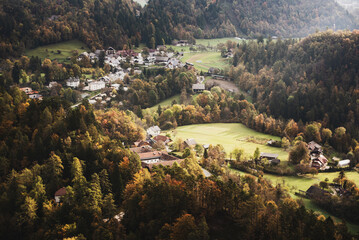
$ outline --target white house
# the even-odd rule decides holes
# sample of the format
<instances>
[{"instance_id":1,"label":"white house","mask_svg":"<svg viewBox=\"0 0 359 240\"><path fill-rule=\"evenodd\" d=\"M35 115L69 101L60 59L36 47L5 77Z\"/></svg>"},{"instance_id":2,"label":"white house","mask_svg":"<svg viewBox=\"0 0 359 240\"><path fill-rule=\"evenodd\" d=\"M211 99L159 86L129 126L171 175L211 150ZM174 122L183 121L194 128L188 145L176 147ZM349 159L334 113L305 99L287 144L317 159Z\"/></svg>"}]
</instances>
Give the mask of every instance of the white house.
<instances>
[{"instance_id":1,"label":"white house","mask_svg":"<svg viewBox=\"0 0 359 240\"><path fill-rule=\"evenodd\" d=\"M74 78L73 77L69 78L66 82L66 84L68 87L77 88L80 84L80 79L78 78Z\"/></svg>"},{"instance_id":2,"label":"white house","mask_svg":"<svg viewBox=\"0 0 359 240\"><path fill-rule=\"evenodd\" d=\"M157 136L161 133L161 129L157 126L153 126L147 129L147 134L152 137L156 137Z\"/></svg>"},{"instance_id":3,"label":"white house","mask_svg":"<svg viewBox=\"0 0 359 240\"><path fill-rule=\"evenodd\" d=\"M346 160L342 160L338 162L338 167L348 167L350 164L350 160L348 159L344 159Z\"/></svg>"},{"instance_id":4,"label":"white house","mask_svg":"<svg viewBox=\"0 0 359 240\"><path fill-rule=\"evenodd\" d=\"M95 81L91 82L88 84L89 90L90 91L95 91L105 88L106 85L105 82L101 81Z\"/></svg>"}]
</instances>

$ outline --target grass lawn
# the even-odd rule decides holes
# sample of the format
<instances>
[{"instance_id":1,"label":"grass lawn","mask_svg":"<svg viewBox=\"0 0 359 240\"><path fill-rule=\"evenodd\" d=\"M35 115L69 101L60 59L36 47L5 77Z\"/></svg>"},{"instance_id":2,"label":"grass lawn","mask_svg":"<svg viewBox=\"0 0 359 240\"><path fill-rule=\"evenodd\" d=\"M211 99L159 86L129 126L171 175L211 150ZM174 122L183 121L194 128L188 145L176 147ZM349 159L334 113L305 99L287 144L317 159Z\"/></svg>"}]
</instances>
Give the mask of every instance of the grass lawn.
<instances>
[{"instance_id":1,"label":"grass lawn","mask_svg":"<svg viewBox=\"0 0 359 240\"><path fill-rule=\"evenodd\" d=\"M246 127L245 125L237 123L215 123L211 124L199 124L184 126L179 127L171 132L174 138L180 138L184 140L188 138L194 138L198 144L214 144L212 145L220 144L223 146L228 156L236 147L243 149L247 155L252 155L257 147L259 148L261 152L275 153L279 154L279 160L287 161L288 157L288 153L282 149L259 144L245 141L249 137L253 137L263 139L267 139L280 140L280 138L278 137L260 133Z\"/></svg>"},{"instance_id":2,"label":"grass lawn","mask_svg":"<svg viewBox=\"0 0 359 240\"><path fill-rule=\"evenodd\" d=\"M159 105L161 105L161 107L164 107L171 106L173 100L176 100L179 105L180 99L180 95L178 95L180 94L176 95L165 100L157 104L150 108L145 109L148 110L150 110L152 112L157 110Z\"/></svg>"},{"instance_id":3,"label":"grass lawn","mask_svg":"<svg viewBox=\"0 0 359 240\"><path fill-rule=\"evenodd\" d=\"M77 49L79 53L81 53L87 51L88 53L89 49L83 42L82 42L78 40L70 40L72 41L68 41L60 43L54 44L38 47L34 49L28 50L26 50L25 55L29 57L33 56L37 56L41 58L42 60L46 58L48 58L52 60L57 59L59 63L60 62L66 62L68 57L72 56L72 51ZM59 55L57 52L59 49L61 52Z\"/></svg>"},{"instance_id":4,"label":"grass lawn","mask_svg":"<svg viewBox=\"0 0 359 240\"><path fill-rule=\"evenodd\" d=\"M223 69L228 66L229 66L228 60L224 58L221 57L221 53L219 52L193 52L189 53L184 53L184 57L180 60L183 62L188 62L194 64L194 67L198 70L207 72L210 67L214 67L216 68Z\"/></svg>"}]
</instances>

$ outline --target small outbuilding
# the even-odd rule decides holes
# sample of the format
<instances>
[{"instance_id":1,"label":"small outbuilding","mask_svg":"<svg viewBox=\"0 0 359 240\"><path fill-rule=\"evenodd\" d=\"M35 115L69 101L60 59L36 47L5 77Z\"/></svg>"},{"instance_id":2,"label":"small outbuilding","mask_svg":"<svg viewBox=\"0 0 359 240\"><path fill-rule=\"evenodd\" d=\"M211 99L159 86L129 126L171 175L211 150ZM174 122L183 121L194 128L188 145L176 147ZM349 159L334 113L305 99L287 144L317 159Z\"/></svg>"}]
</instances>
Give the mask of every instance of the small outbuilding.
<instances>
[{"instance_id":1,"label":"small outbuilding","mask_svg":"<svg viewBox=\"0 0 359 240\"><path fill-rule=\"evenodd\" d=\"M56 203L60 203L61 199L66 193L66 189L67 188L63 187L61 188L55 192L55 197L54 195L55 201Z\"/></svg>"}]
</instances>

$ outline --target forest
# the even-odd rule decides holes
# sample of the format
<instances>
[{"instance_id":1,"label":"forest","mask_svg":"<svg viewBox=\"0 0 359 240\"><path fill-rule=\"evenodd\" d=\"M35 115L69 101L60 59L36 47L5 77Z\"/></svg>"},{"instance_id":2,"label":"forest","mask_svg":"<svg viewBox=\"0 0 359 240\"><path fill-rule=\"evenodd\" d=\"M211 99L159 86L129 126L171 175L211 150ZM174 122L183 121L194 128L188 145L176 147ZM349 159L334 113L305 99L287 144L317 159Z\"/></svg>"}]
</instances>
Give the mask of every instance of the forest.
<instances>
[{"instance_id":1,"label":"forest","mask_svg":"<svg viewBox=\"0 0 359 240\"><path fill-rule=\"evenodd\" d=\"M216 1L194 0L176 1L160 0L152 0L143 8L129 0L122 1L118 0L77 0L23 1L2 0L0 4L0 20L3 24L0 28L0 57L19 56L27 49L68 40L79 39L88 45L92 50L106 48L111 46L117 49L131 48L138 45L142 42L152 49L157 45L169 44L175 39L187 39L194 44L195 38L242 37L251 38L259 36L302 37L320 30L330 28L351 30L358 26L356 19L333 0L328 1L322 0L308 1L304 0L292 1L277 1L273 0L265 1L234 1L222 0Z\"/></svg>"},{"instance_id":2,"label":"forest","mask_svg":"<svg viewBox=\"0 0 359 240\"><path fill-rule=\"evenodd\" d=\"M333 220L306 210L300 203L293 200L280 185L274 186L262 178L224 174L220 177L204 178L198 164L192 154L180 165L175 164L171 167L155 167L150 173L146 169L140 170L140 159L123 145L144 137L144 131L138 118L129 111L125 112L114 109L106 111L95 111L85 102L76 109L71 109L66 102L55 98L42 101L30 100L17 87L6 90L1 88L0 99L1 104L0 133L1 170L0 199L0 227L3 239L56 239L61 238L88 239L209 239L213 238L232 239L234 235L241 239L310 239L352 239L344 223L334 224ZM60 204L54 203L54 193L64 186L66 193ZM219 158L218 151L208 153L208 162Z\"/></svg>"}]
</instances>

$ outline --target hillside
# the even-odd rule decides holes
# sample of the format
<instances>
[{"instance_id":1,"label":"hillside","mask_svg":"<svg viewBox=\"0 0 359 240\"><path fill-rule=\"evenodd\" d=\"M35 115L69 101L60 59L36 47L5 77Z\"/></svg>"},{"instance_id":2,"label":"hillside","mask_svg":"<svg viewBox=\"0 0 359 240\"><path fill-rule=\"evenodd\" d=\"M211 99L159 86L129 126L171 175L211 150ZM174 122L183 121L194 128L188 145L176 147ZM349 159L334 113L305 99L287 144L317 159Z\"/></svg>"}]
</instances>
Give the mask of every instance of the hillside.
<instances>
[{"instance_id":1,"label":"hillside","mask_svg":"<svg viewBox=\"0 0 359 240\"><path fill-rule=\"evenodd\" d=\"M287 37L302 37L319 30L324 30L328 28L333 28L335 23L336 29L353 29L356 25L352 16L334 1L318 0L310 1L306 0L292 1L279 0L257 1L252 1L248 0L240 1L219 0L215 1L195 0L175 1L163 0L165 1L151 0L145 8L145 18L149 21L153 22L157 30L156 34L157 40L166 34L178 38L207 38L231 36L253 36L262 34L267 35Z\"/></svg>"},{"instance_id":2,"label":"hillside","mask_svg":"<svg viewBox=\"0 0 359 240\"><path fill-rule=\"evenodd\" d=\"M12 55L18 55L27 49L48 44L60 42L74 39L78 39L84 42L91 48L99 48L103 46L112 46L117 48L121 48L130 41L134 44L139 43L140 39L140 29L137 23L134 11L135 4L130 1L110 0L101 1L97 0L93 1L89 0L59 0L38 1L34 0L28 1L22 0L16 1L8 0L0 1L0 22L2 22L0 29L0 57Z\"/></svg>"},{"instance_id":3,"label":"hillside","mask_svg":"<svg viewBox=\"0 0 359 240\"><path fill-rule=\"evenodd\" d=\"M318 0L310 1L306 0L292 1L278 0L258 1L238 1L220 0L216 1L196 0L173 1L167 0L152 0L141 10L141 14L136 16L141 8L138 2L114 0L99 1L83 0L69 0L29 1L21 0L17 1L5 0L0 2L0 21L3 23L0 28L0 57L19 55L25 50L48 44L75 39L81 40L91 48L99 48L111 46L120 49L127 47L124 45L137 45L141 42L145 42L149 48L157 44L169 43L174 39L181 39L208 38L232 36L244 36L254 37L260 35L267 35L287 37L302 37L319 30L330 28L343 29L353 29L357 26L353 16L333 0Z\"/></svg>"},{"instance_id":4,"label":"hillside","mask_svg":"<svg viewBox=\"0 0 359 240\"><path fill-rule=\"evenodd\" d=\"M309 122L321 120L324 127L334 128L343 125L349 133L356 137L359 136L358 122L359 116L358 99L359 77L359 54L358 50L359 42L359 31L353 31L337 32L327 31L312 35L296 43L289 41L270 42L266 44L252 42L248 44L242 44L234 58L234 63L237 67L233 77L239 84L242 90L250 92L259 110L276 117L292 118L297 121Z\"/></svg>"}]
</instances>

